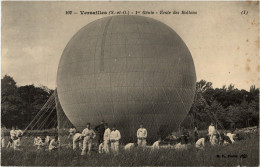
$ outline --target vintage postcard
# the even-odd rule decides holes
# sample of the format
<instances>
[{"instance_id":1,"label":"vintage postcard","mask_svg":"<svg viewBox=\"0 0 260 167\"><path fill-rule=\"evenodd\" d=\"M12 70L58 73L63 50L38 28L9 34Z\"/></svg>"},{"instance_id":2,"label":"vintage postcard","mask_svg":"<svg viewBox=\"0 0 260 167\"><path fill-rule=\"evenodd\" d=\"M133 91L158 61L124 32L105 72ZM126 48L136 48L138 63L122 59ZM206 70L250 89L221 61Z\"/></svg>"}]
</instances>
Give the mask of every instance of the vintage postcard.
<instances>
[{"instance_id":1,"label":"vintage postcard","mask_svg":"<svg viewBox=\"0 0 260 167\"><path fill-rule=\"evenodd\" d=\"M6 166L259 166L259 3L255 1L225 1L213 2L203 1L199 2L193 1L178 2L174 1L57 1L1 1L1 8L1 165Z\"/></svg>"}]
</instances>

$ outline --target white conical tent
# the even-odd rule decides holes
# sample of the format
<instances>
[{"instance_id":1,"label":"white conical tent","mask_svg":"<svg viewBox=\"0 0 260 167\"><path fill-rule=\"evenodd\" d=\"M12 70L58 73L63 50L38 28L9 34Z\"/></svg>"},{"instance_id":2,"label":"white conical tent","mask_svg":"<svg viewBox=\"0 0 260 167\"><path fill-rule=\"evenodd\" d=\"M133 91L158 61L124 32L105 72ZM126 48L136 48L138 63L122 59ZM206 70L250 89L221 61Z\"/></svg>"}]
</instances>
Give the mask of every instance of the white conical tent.
<instances>
[{"instance_id":1,"label":"white conical tent","mask_svg":"<svg viewBox=\"0 0 260 167\"><path fill-rule=\"evenodd\" d=\"M137 129L142 122L149 132L148 140L156 140L159 135L164 136L178 128L178 124L184 119L192 104L195 92L196 77L194 63L188 48L176 32L166 25L156 20L150 18L139 16L114 16L100 19L88 24L75 34L64 49L59 65L57 77L57 90L59 99L62 107L65 113L72 123L81 131L89 121L94 126L104 119L110 126L114 123L121 132L124 141L131 141L135 140Z\"/></svg>"}]
</instances>

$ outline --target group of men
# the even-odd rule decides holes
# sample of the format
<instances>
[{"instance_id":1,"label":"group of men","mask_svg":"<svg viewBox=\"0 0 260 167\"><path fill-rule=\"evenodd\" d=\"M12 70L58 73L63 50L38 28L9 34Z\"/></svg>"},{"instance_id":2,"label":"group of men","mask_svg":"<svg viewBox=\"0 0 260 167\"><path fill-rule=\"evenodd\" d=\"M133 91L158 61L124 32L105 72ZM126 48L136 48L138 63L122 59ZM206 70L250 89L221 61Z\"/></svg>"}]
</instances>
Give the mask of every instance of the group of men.
<instances>
[{"instance_id":1,"label":"group of men","mask_svg":"<svg viewBox=\"0 0 260 167\"><path fill-rule=\"evenodd\" d=\"M231 144L235 142L236 134L235 134L232 132L223 132L219 133L216 129L213 123L212 122L208 129L208 135L205 136L197 140L195 144L196 148L201 149L203 149L205 146L205 142L211 142L209 143L213 146L218 145L226 145ZM196 136L196 131L195 134Z\"/></svg>"},{"instance_id":2,"label":"group of men","mask_svg":"<svg viewBox=\"0 0 260 167\"><path fill-rule=\"evenodd\" d=\"M71 128L69 132L70 132L70 137L73 136L73 150L77 150L78 147L82 149L81 155L90 154L93 142L93 139L97 137L98 144L99 148L99 153L109 153L110 151L115 154L118 154L119 150L119 140L121 139L121 135L119 129L118 131L114 125L110 130L107 123L103 120L100 125L96 126L93 131L91 127L90 123L87 123L86 127L82 132L82 133L77 132L75 128ZM138 146L143 147L147 146L146 145L147 130L143 127L143 124L141 124L139 129L137 131L137 136L138 140L137 142ZM97 134L95 132L96 130ZM81 143L82 140L82 145Z\"/></svg>"},{"instance_id":3,"label":"group of men","mask_svg":"<svg viewBox=\"0 0 260 167\"><path fill-rule=\"evenodd\" d=\"M21 145L22 135L23 137L24 132L17 127L13 126L9 133L10 135L7 145L5 145L6 141L5 140L5 134L6 128L2 126L1 129L1 147L4 148L12 148L15 150L22 150ZM55 136L52 140L47 134L46 138L42 138L39 136L35 137L34 140L34 146L38 147L37 148L37 150L39 150L43 148L48 147L48 150L51 151L56 149L59 147L59 143L58 136Z\"/></svg>"},{"instance_id":4,"label":"group of men","mask_svg":"<svg viewBox=\"0 0 260 167\"><path fill-rule=\"evenodd\" d=\"M44 137L36 136L34 139L34 146L36 146L38 151L39 150L46 148L47 146L48 148L48 150L51 151L58 149L60 146L60 142L58 136L54 136L53 140L48 134L44 139Z\"/></svg>"},{"instance_id":5,"label":"group of men","mask_svg":"<svg viewBox=\"0 0 260 167\"><path fill-rule=\"evenodd\" d=\"M72 138L73 144L73 150L76 151L79 147L81 150L81 156L86 154L90 155L93 144L93 140L97 137L99 153L109 153L110 151L116 155L119 153L119 141L121 137L119 130L118 131L114 125L110 130L107 123L103 120L100 125L96 126L93 131L90 123L87 123L86 128L80 133L74 128L69 129L69 138ZM176 141L174 145L169 144L162 146L161 143L162 141L160 137L152 146L147 146L147 140L146 142L147 135L147 131L141 123L140 127L137 131L137 143L129 143L124 146L124 150L130 150L137 146L143 148L151 148L152 151L157 150L160 148L172 148L178 150L187 149L187 146L191 143L189 137L189 133L187 130L183 130L181 137L177 137L171 134L170 140ZM195 147L198 149L204 149L205 145L205 142L209 142L213 146L217 144L225 145L234 143L235 134L231 133L219 133L212 122L208 129L208 134L203 137L199 137L199 133L196 127L194 131ZM34 140L34 144L37 148L37 150L47 147L50 152L60 147L60 142L58 136L56 136L52 139L47 135L44 139L38 136ZM21 139L23 132L17 127L12 127L12 129L10 132L10 139L8 143L7 147L11 147L18 151L21 144ZM2 133L2 147L5 147L4 136Z\"/></svg>"},{"instance_id":6,"label":"group of men","mask_svg":"<svg viewBox=\"0 0 260 167\"><path fill-rule=\"evenodd\" d=\"M20 150L21 143L21 139L23 134L22 130L21 130L16 126L17 127L12 126L12 128L10 132L10 137L8 143L6 147L9 148L14 148L14 150ZM5 148L5 132L4 134L5 129L6 128L2 127L1 140L1 147L4 148Z\"/></svg>"}]
</instances>

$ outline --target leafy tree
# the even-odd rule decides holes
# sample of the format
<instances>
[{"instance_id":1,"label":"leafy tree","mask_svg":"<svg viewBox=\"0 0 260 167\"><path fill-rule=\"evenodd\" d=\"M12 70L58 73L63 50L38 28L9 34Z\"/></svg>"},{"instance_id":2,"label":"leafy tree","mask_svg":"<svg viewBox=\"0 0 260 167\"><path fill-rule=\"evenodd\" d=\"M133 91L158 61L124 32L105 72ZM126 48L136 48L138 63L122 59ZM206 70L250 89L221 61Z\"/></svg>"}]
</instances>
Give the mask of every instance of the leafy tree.
<instances>
[{"instance_id":1,"label":"leafy tree","mask_svg":"<svg viewBox=\"0 0 260 167\"><path fill-rule=\"evenodd\" d=\"M23 117L21 116L20 107L22 103L22 99L18 96L17 92L17 88L16 83L12 77L5 75L1 80L1 117L2 125L3 123L6 127L11 128L11 126L16 126L20 123L16 121Z\"/></svg>"}]
</instances>

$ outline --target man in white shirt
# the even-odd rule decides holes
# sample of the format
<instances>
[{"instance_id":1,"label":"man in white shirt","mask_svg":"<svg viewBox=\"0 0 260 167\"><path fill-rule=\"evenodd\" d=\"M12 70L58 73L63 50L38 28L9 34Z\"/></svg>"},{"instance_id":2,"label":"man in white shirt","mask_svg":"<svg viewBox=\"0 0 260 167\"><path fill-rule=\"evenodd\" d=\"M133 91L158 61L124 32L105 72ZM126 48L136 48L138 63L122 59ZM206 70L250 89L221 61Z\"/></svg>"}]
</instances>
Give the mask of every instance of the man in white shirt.
<instances>
[{"instance_id":1,"label":"man in white shirt","mask_svg":"<svg viewBox=\"0 0 260 167\"><path fill-rule=\"evenodd\" d=\"M84 129L82 133L82 137L84 137L83 142L83 148L81 154L81 155L85 155L86 154L86 150L88 147L88 154L89 156L91 151L92 145L92 141L96 136L95 132L90 128L90 123L87 123L87 128Z\"/></svg>"},{"instance_id":2,"label":"man in white shirt","mask_svg":"<svg viewBox=\"0 0 260 167\"><path fill-rule=\"evenodd\" d=\"M213 123L212 122L208 129L208 134L210 138L209 140L210 140L211 145L215 145L216 143L216 139L217 141L216 137L216 133L217 135L215 127Z\"/></svg>"},{"instance_id":3,"label":"man in white shirt","mask_svg":"<svg viewBox=\"0 0 260 167\"><path fill-rule=\"evenodd\" d=\"M7 148L12 147L14 147L14 138L16 141L17 136L16 138L16 131L14 126L12 126L12 128L10 132L10 137L9 141L7 145Z\"/></svg>"},{"instance_id":4,"label":"man in white shirt","mask_svg":"<svg viewBox=\"0 0 260 167\"><path fill-rule=\"evenodd\" d=\"M59 143L58 136L55 136L55 138L51 140L50 144L49 145L49 151L52 151L58 149L59 145Z\"/></svg>"},{"instance_id":5,"label":"man in white shirt","mask_svg":"<svg viewBox=\"0 0 260 167\"><path fill-rule=\"evenodd\" d=\"M21 140L23 133L24 132L17 127L19 126L16 126L16 128L15 133L17 138L18 138L16 143L17 143L18 148L21 144Z\"/></svg>"},{"instance_id":6,"label":"man in white shirt","mask_svg":"<svg viewBox=\"0 0 260 167\"><path fill-rule=\"evenodd\" d=\"M110 134L111 150L115 155L117 155L119 151L119 140L121 139L121 135L119 131L117 130L116 129L114 125L112 128L112 130Z\"/></svg>"},{"instance_id":7,"label":"man in white shirt","mask_svg":"<svg viewBox=\"0 0 260 167\"><path fill-rule=\"evenodd\" d=\"M81 143L82 139L82 134L80 133L75 133L73 137L73 150L76 151L78 147L81 149L82 149L82 141Z\"/></svg>"},{"instance_id":8,"label":"man in white shirt","mask_svg":"<svg viewBox=\"0 0 260 167\"><path fill-rule=\"evenodd\" d=\"M69 134L68 138L73 137L76 132L76 129L73 127L72 126L69 130Z\"/></svg>"},{"instance_id":9,"label":"man in white shirt","mask_svg":"<svg viewBox=\"0 0 260 167\"><path fill-rule=\"evenodd\" d=\"M51 138L48 134L45 139L45 143L49 145L52 139Z\"/></svg>"},{"instance_id":10,"label":"man in white shirt","mask_svg":"<svg viewBox=\"0 0 260 167\"><path fill-rule=\"evenodd\" d=\"M125 151L131 151L136 145L136 143L129 143L125 145L124 148Z\"/></svg>"},{"instance_id":11,"label":"man in white shirt","mask_svg":"<svg viewBox=\"0 0 260 167\"><path fill-rule=\"evenodd\" d=\"M1 126L1 147L4 148L5 146L5 135L6 127L2 125Z\"/></svg>"},{"instance_id":12,"label":"man in white shirt","mask_svg":"<svg viewBox=\"0 0 260 167\"><path fill-rule=\"evenodd\" d=\"M225 135L228 136L233 144L235 142L234 138L236 134L234 134L230 132Z\"/></svg>"},{"instance_id":13,"label":"man in white shirt","mask_svg":"<svg viewBox=\"0 0 260 167\"><path fill-rule=\"evenodd\" d=\"M146 145L147 131L144 127L143 129L143 124L140 124L140 127L137 131L137 139L138 139L137 143L139 147L145 147Z\"/></svg>"},{"instance_id":14,"label":"man in white shirt","mask_svg":"<svg viewBox=\"0 0 260 167\"><path fill-rule=\"evenodd\" d=\"M34 146L37 146L37 150L41 149L41 147L43 144L41 137L38 136L34 138Z\"/></svg>"},{"instance_id":15,"label":"man in white shirt","mask_svg":"<svg viewBox=\"0 0 260 167\"><path fill-rule=\"evenodd\" d=\"M205 141L206 143L209 139L209 137L207 136L205 137L203 137L197 140L195 144L195 147L200 150L203 150L205 146Z\"/></svg>"},{"instance_id":16,"label":"man in white shirt","mask_svg":"<svg viewBox=\"0 0 260 167\"><path fill-rule=\"evenodd\" d=\"M10 132L10 136L13 141L14 137L16 137L16 131L14 126L12 126L12 130Z\"/></svg>"},{"instance_id":17,"label":"man in white shirt","mask_svg":"<svg viewBox=\"0 0 260 167\"><path fill-rule=\"evenodd\" d=\"M158 141L154 142L152 146L151 151L159 150L160 146L161 138L159 138Z\"/></svg>"},{"instance_id":18,"label":"man in white shirt","mask_svg":"<svg viewBox=\"0 0 260 167\"><path fill-rule=\"evenodd\" d=\"M108 124L106 123L104 124L105 130L103 138L103 148L105 153L109 153L109 147L110 135L111 131L109 127L108 129Z\"/></svg>"}]
</instances>

